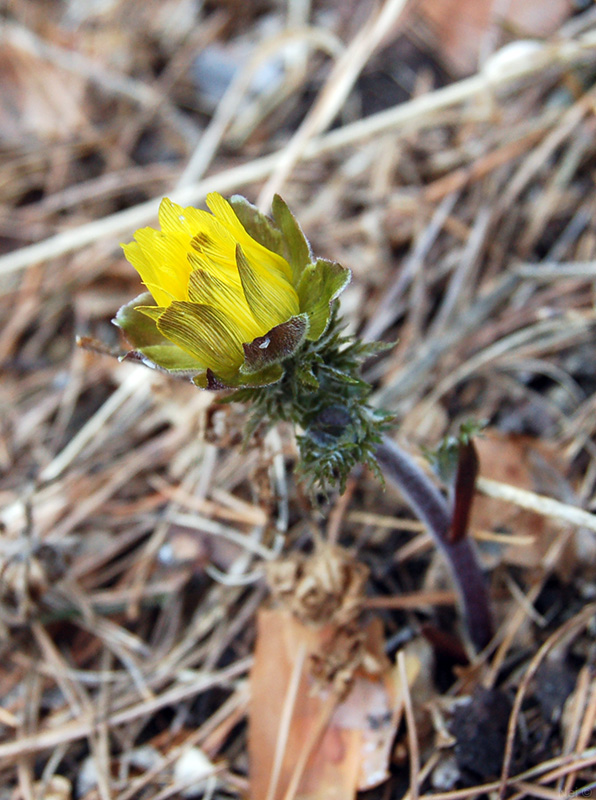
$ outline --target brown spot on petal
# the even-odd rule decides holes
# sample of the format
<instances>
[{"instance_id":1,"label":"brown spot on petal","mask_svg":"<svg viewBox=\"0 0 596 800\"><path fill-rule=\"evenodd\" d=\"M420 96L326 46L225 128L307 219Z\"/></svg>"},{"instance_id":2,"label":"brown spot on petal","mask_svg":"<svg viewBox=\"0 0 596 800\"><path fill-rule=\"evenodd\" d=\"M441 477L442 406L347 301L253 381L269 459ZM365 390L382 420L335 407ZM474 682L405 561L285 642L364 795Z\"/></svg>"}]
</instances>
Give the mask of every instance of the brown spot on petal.
<instances>
[{"instance_id":1,"label":"brown spot on petal","mask_svg":"<svg viewBox=\"0 0 596 800\"><path fill-rule=\"evenodd\" d=\"M213 243L213 241L207 233L203 232L199 232L197 235L192 238L191 243L191 247L199 252L202 252L204 247Z\"/></svg>"}]
</instances>

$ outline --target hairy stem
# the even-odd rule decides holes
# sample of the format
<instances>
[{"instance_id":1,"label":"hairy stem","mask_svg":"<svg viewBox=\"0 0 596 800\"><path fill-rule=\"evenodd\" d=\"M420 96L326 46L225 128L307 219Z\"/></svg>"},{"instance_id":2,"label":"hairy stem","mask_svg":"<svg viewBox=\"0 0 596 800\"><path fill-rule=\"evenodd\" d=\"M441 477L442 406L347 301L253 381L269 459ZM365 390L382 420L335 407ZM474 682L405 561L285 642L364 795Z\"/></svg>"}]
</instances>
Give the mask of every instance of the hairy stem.
<instances>
[{"instance_id":1,"label":"hairy stem","mask_svg":"<svg viewBox=\"0 0 596 800\"><path fill-rule=\"evenodd\" d=\"M385 436L376 451L376 457L386 476L396 484L416 514L428 527L440 549L445 555L459 594L470 639L477 650L482 650L493 636L493 625L486 583L469 537L464 537L454 543L449 540L451 517L446 500L423 471L408 454Z\"/></svg>"}]
</instances>

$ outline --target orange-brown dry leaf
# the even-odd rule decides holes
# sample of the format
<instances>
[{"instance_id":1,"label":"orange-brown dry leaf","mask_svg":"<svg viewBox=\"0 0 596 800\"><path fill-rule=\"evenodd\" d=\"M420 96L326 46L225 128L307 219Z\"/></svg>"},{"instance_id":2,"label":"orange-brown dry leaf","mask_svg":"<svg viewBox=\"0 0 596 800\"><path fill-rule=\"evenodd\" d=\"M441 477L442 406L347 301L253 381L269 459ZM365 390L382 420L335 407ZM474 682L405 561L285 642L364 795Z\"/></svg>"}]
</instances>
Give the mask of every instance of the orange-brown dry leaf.
<instances>
[{"instance_id":1,"label":"orange-brown dry leaf","mask_svg":"<svg viewBox=\"0 0 596 800\"><path fill-rule=\"evenodd\" d=\"M419 0L413 10L416 17L424 23L437 47L438 55L453 74L459 76L473 73L479 68L479 59L490 38L495 37L494 44L497 48L512 38L545 38L555 33L561 24L571 14L572 0L482 0Z\"/></svg>"},{"instance_id":2,"label":"orange-brown dry leaf","mask_svg":"<svg viewBox=\"0 0 596 800\"><path fill-rule=\"evenodd\" d=\"M553 495L563 479L566 471L559 452L554 446L527 436L507 435L491 430L474 439L480 462L479 475L537 493ZM503 558L507 563L527 567L539 566L544 555L555 538L560 535L560 525L541 515L520 508L510 503L477 494L474 500L470 522L470 530L493 531L533 537L532 544L509 545L503 553Z\"/></svg>"},{"instance_id":3,"label":"orange-brown dry leaf","mask_svg":"<svg viewBox=\"0 0 596 800\"><path fill-rule=\"evenodd\" d=\"M81 106L84 90L84 80L72 73L63 71L51 64L41 60L27 50L5 40L0 52L0 141L7 143L21 142L28 136L38 139L66 139L80 131L86 122Z\"/></svg>"},{"instance_id":4,"label":"orange-brown dry leaf","mask_svg":"<svg viewBox=\"0 0 596 800\"><path fill-rule=\"evenodd\" d=\"M310 665L320 654L331 655L335 633L333 624L317 628L301 622L287 610L276 609L259 611L255 660L251 676L251 687L249 741L251 797L255 800L281 800L289 796L301 800L350 800L357 791L375 786L386 778L391 745L402 713L396 672L383 656L380 626L376 620L365 630L367 651L380 670L377 674L358 669L343 700L335 685L319 681L313 676ZM307 756L300 779L295 783L296 793L286 794L301 758ZM417 669L411 664L412 674Z\"/></svg>"}]
</instances>

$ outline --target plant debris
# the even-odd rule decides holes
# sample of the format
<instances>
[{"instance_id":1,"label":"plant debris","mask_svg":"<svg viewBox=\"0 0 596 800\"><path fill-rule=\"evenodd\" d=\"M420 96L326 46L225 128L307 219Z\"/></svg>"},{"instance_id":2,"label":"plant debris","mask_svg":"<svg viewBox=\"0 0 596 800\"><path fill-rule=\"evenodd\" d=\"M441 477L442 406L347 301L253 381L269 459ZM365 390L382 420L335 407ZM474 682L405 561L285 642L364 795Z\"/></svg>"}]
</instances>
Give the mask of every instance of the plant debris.
<instances>
[{"instance_id":1,"label":"plant debris","mask_svg":"<svg viewBox=\"0 0 596 800\"><path fill-rule=\"evenodd\" d=\"M0 113L0 800L59 798L130 800L186 796L245 798L270 786L297 800L300 786L320 795L330 784L369 800L391 798L570 797L593 792L596 779L595 601L596 595L595 166L596 8L590 3L545 3L518 0L501 19L501 3L479 0L446 17L452 0L254 3L167 0L34 3L12 0L3 9ZM340 492L313 498L294 470L299 450L290 420L245 438L246 406L222 403L191 384L112 357L124 349L112 316L142 288L118 247L140 227L154 225L161 197L202 208L207 193L242 194L267 213L275 191L284 197L318 256L353 270L340 307L348 329L370 344L362 376L373 388L366 402L393 415L387 432L447 498L454 484L435 475L424 455L471 423L479 462L463 469L456 532L478 556L494 619L494 637L476 653L469 647L458 590L431 536L397 489L367 468L354 467ZM302 681L296 707L319 729L308 741L314 755L283 749L279 733L292 676ZM345 728L328 724L360 679L363 683ZM367 783L360 774L363 730L379 758ZM314 426L319 439L338 423L335 414ZM295 668L302 643L311 655L300 672ZM271 597L264 578L278 570ZM327 556L348 552L340 567ZM349 741L350 753L326 745ZM263 756L254 735L271 744ZM292 743L301 735L287 723Z\"/></svg>"}]
</instances>

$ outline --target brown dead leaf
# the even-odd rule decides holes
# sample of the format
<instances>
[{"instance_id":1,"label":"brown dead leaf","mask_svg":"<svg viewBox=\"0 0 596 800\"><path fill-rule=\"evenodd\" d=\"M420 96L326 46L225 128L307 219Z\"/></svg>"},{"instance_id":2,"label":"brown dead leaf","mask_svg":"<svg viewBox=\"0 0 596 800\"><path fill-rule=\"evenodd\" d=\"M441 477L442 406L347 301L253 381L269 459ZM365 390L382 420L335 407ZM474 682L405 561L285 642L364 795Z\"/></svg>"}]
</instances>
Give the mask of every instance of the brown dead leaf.
<instances>
[{"instance_id":1,"label":"brown dead leaf","mask_svg":"<svg viewBox=\"0 0 596 800\"><path fill-rule=\"evenodd\" d=\"M42 791L44 800L70 800L72 796L72 786L70 780L64 776L55 774L47 781L42 780L34 782L32 795L35 797L40 797ZM12 800L19 800L25 796L20 793L12 795Z\"/></svg>"},{"instance_id":2,"label":"brown dead leaf","mask_svg":"<svg viewBox=\"0 0 596 800\"><path fill-rule=\"evenodd\" d=\"M505 435L491 429L475 440L480 462L479 474L488 478L542 494L552 494L557 480L561 482L566 470L556 446L527 436ZM472 509L470 530L496 531L518 535L529 535L534 538L532 544L511 545L503 552L503 559L510 564L526 567L537 567L553 541L560 533L560 525L540 515L508 503L477 494Z\"/></svg>"},{"instance_id":3,"label":"brown dead leaf","mask_svg":"<svg viewBox=\"0 0 596 800\"><path fill-rule=\"evenodd\" d=\"M249 740L251 797L258 800L350 800L360 790L371 788L386 779L392 742L402 713L402 698L397 670L384 656L382 628L378 619L363 628L356 621L338 622L338 618L312 623L299 618L288 608L259 611L255 660L251 675L251 697L249 711ZM331 574L344 574L355 561L337 547L331 551L337 562ZM416 657L407 657L408 679L413 682L421 667ZM302 571L312 577L314 573L305 565ZM353 596L347 604L353 608Z\"/></svg>"},{"instance_id":4,"label":"brown dead leaf","mask_svg":"<svg viewBox=\"0 0 596 800\"><path fill-rule=\"evenodd\" d=\"M290 797L300 800L349 800L357 791L372 788L386 779L391 746L402 712L401 695L397 673L383 658L379 621L371 623L364 632L370 659L382 661L382 670L377 674L358 669L344 698L334 687L317 680L309 667L313 660L319 658L332 639L330 625L319 628L304 625L286 610L263 610L259 613L255 661L251 675L249 746L251 769L251 796L256 800L283 800ZM412 681L418 673L418 663L412 658L408 665Z\"/></svg>"},{"instance_id":5,"label":"brown dead leaf","mask_svg":"<svg viewBox=\"0 0 596 800\"><path fill-rule=\"evenodd\" d=\"M71 72L66 72L47 62L40 59L28 49L6 40L0 49L0 140L4 143L20 143L27 137L44 140L68 139L82 129L87 122L81 107L85 85L84 80Z\"/></svg>"},{"instance_id":6,"label":"brown dead leaf","mask_svg":"<svg viewBox=\"0 0 596 800\"><path fill-rule=\"evenodd\" d=\"M490 44L494 50L512 38L545 38L555 33L560 25L570 14L572 9L570 0L508 0L504 2L500 0L420 0L414 11L415 16L427 29L441 59L454 76L468 75L476 71L485 48Z\"/></svg>"}]
</instances>

